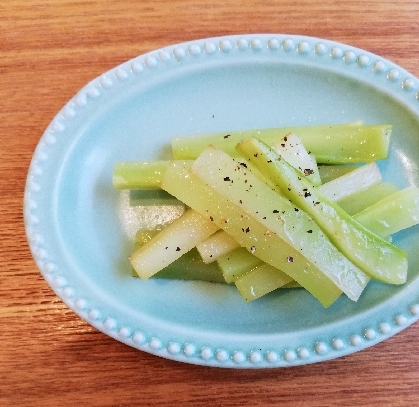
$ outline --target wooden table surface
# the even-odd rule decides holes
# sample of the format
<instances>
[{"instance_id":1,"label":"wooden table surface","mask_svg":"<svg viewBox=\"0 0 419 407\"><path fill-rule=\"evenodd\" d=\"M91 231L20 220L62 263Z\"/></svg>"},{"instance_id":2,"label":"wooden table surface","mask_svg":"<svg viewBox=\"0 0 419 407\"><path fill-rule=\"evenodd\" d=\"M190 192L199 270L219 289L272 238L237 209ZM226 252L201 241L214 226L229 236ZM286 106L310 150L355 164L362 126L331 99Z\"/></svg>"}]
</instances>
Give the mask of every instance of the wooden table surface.
<instances>
[{"instance_id":1,"label":"wooden table surface","mask_svg":"<svg viewBox=\"0 0 419 407\"><path fill-rule=\"evenodd\" d=\"M35 147L48 124L61 107L88 81L120 63L151 50L186 40L239 33L284 33L309 35L339 41L376 53L404 67L414 75L419 76L419 0L332 1L306 0L253 2L248 0L228 1L170 0L78 0L1 0L0 5L0 167L1 171L0 218L1 229L0 340L0 406L163 406L167 405L200 406L214 405L233 406L253 405L314 406L414 406L419 402L419 323L415 324L388 340L373 347L337 360L294 368L262 370L230 370L188 365L164 359L133 349L101 333L79 318L58 299L38 272L26 242L22 210L23 192L27 170Z\"/></svg>"}]
</instances>

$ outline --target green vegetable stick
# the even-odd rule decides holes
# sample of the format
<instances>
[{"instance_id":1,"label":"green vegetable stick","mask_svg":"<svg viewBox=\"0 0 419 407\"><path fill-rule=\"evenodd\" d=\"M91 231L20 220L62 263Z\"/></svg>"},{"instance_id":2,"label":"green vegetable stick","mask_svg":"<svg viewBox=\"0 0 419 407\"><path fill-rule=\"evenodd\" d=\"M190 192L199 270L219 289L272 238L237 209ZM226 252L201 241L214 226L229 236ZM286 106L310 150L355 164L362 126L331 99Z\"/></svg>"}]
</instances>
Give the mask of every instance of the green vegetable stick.
<instances>
[{"instance_id":1,"label":"green vegetable stick","mask_svg":"<svg viewBox=\"0 0 419 407\"><path fill-rule=\"evenodd\" d=\"M316 157L317 163L336 164L359 163L375 161L387 157L392 127L388 125L366 125L340 124L336 125L303 126L223 132L204 135L197 135L172 138L172 149L174 159L195 159L210 144L222 149L232 156L237 156L235 149L236 144L250 137L257 137L269 145L272 146L285 136L292 132L298 135L306 149Z\"/></svg>"},{"instance_id":2,"label":"green vegetable stick","mask_svg":"<svg viewBox=\"0 0 419 407\"><path fill-rule=\"evenodd\" d=\"M257 254L260 259L273 266L282 269L297 280L315 297L319 300L324 307L328 307L341 295L342 291L312 263L302 256L299 251L290 246L274 233L270 234L268 228L246 213L243 209L227 200L213 189L209 187L192 174L184 163L174 161L167 169L162 180L161 187L201 214L235 238L241 246L251 251L254 244L258 242L259 249ZM286 253L279 250L282 246Z\"/></svg>"},{"instance_id":3,"label":"green vegetable stick","mask_svg":"<svg viewBox=\"0 0 419 407\"><path fill-rule=\"evenodd\" d=\"M384 182L370 187L366 191L361 191L339 201L339 206L344 210L350 215L354 215L360 212L376 203L382 199L400 190L396 185L389 182ZM388 214L382 213L385 218L388 217Z\"/></svg>"},{"instance_id":4,"label":"green vegetable stick","mask_svg":"<svg viewBox=\"0 0 419 407\"><path fill-rule=\"evenodd\" d=\"M218 258L217 263L223 274L224 278L227 283L232 283L239 277L248 272L257 266L263 264L263 261L256 257L243 247L240 247L235 249L229 253L222 256Z\"/></svg>"},{"instance_id":5,"label":"green vegetable stick","mask_svg":"<svg viewBox=\"0 0 419 407\"><path fill-rule=\"evenodd\" d=\"M356 220L367 228L374 231L378 236L385 237L404 229L410 227L419 223L419 188L411 186L388 196L377 202L354 216Z\"/></svg>"},{"instance_id":6,"label":"green vegetable stick","mask_svg":"<svg viewBox=\"0 0 419 407\"><path fill-rule=\"evenodd\" d=\"M236 279L235 284L242 297L247 301L251 301L261 297L278 288L283 287L287 284L294 282L289 276L277 273L277 269L265 263L264 263L257 266L252 270Z\"/></svg>"},{"instance_id":7,"label":"green vegetable stick","mask_svg":"<svg viewBox=\"0 0 419 407\"><path fill-rule=\"evenodd\" d=\"M131 162L126 162L124 161L115 163L112 180L114 188L119 189L158 189L158 183L161 178L161 175L167 167L168 161Z\"/></svg>"},{"instance_id":8,"label":"green vegetable stick","mask_svg":"<svg viewBox=\"0 0 419 407\"><path fill-rule=\"evenodd\" d=\"M407 277L407 254L402 250L368 230L352 218L335 203L331 201L323 195L306 179L300 176L300 174L274 151L261 141L251 138L238 145L237 149L248 161L256 166L258 170L264 173L277 188L279 192L292 201L300 208L315 219L319 226L343 254L373 279L392 284L401 284L405 282Z\"/></svg>"}]
</instances>

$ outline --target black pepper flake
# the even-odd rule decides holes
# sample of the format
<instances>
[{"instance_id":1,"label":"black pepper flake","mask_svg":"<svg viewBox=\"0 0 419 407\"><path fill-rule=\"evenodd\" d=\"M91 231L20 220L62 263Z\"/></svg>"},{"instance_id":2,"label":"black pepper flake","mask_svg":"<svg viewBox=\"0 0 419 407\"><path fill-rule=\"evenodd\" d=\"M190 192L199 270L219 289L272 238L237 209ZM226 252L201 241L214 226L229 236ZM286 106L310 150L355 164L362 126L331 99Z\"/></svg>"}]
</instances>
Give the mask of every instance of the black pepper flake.
<instances>
[{"instance_id":1,"label":"black pepper flake","mask_svg":"<svg viewBox=\"0 0 419 407\"><path fill-rule=\"evenodd\" d=\"M312 174L315 172L311 169L304 169L304 173L306 177L307 176Z\"/></svg>"},{"instance_id":2,"label":"black pepper flake","mask_svg":"<svg viewBox=\"0 0 419 407\"><path fill-rule=\"evenodd\" d=\"M178 248L177 246L176 251L180 251L181 250L179 246Z\"/></svg>"},{"instance_id":3,"label":"black pepper flake","mask_svg":"<svg viewBox=\"0 0 419 407\"><path fill-rule=\"evenodd\" d=\"M298 208L294 208L295 212L298 212L300 210Z\"/></svg>"},{"instance_id":4,"label":"black pepper flake","mask_svg":"<svg viewBox=\"0 0 419 407\"><path fill-rule=\"evenodd\" d=\"M224 177L224 181L231 181L229 177Z\"/></svg>"},{"instance_id":5,"label":"black pepper flake","mask_svg":"<svg viewBox=\"0 0 419 407\"><path fill-rule=\"evenodd\" d=\"M258 157L258 153L256 153L255 152L254 157Z\"/></svg>"},{"instance_id":6,"label":"black pepper flake","mask_svg":"<svg viewBox=\"0 0 419 407\"><path fill-rule=\"evenodd\" d=\"M210 220L213 221L215 219L211 216L210 215Z\"/></svg>"},{"instance_id":7,"label":"black pepper flake","mask_svg":"<svg viewBox=\"0 0 419 407\"><path fill-rule=\"evenodd\" d=\"M247 168L247 164L245 163L240 163L240 165L246 168Z\"/></svg>"},{"instance_id":8,"label":"black pepper flake","mask_svg":"<svg viewBox=\"0 0 419 407\"><path fill-rule=\"evenodd\" d=\"M277 209L273 210L273 213L279 213L279 210L275 210Z\"/></svg>"},{"instance_id":9,"label":"black pepper flake","mask_svg":"<svg viewBox=\"0 0 419 407\"><path fill-rule=\"evenodd\" d=\"M252 254L256 251L256 247L255 246L251 246L250 251Z\"/></svg>"},{"instance_id":10,"label":"black pepper flake","mask_svg":"<svg viewBox=\"0 0 419 407\"><path fill-rule=\"evenodd\" d=\"M312 230L311 229L306 232L308 233L312 233Z\"/></svg>"},{"instance_id":11,"label":"black pepper flake","mask_svg":"<svg viewBox=\"0 0 419 407\"><path fill-rule=\"evenodd\" d=\"M168 247L168 246L166 246L165 248L167 251Z\"/></svg>"},{"instance_id":12,"label":"black pepper flake","mask_svg":"<svg viewBox=\"0 0 419 407\"><path fill-rule=\"evenodd\" d=\"M239 203L242 204L242 200L240 198Z\"/></svg>"},{"instance_id":13,"label":"black pepper flake","mask_svg":"<svg viewBox=\"0 0 419 407\"><path fill-rule=\"evenodd\" d=\"M291 191L291 188L288 188L288 191Z\"/></svg>"},{"instance_id":14,"label":"black pepper flake","mask_svg":"<svg viewBox=\"0 0 419 407\"><path fill-rule=\"evenodd\" d=\"M294 261L293 257L289 256L287 258L287 262L293 263L292 262Z\"/></svg>"},{"instance_id":15,"label":"black pepper flake","mask_svg":"<svg viewBox=\"0 0 419 407\"><path fill-rule=\"evenodd\" d=\"M266 216L264 216L263 219L266 219Z\"/></svg>"},{"instance_id":16,"label":"black pepper flake","mask_svg":"<svg viewBox=\"0 0 419 407\"><path fill-rule=\"evenodd\" d=\"M284 147L287 145L285 143L281 143L281 146Z\"/></svg>"},{"instance_id":17,"label":"black pepper flake","mask_svg":"<svg viewBox=\"0 0 419 407\"><path fill-rule=\"evenodd\" d=\"M312 195L311 194L310 192L309 192L305 192L304 197L306 198Z\"/></svg>"},{"instance_id":18,"label":"black pepper flake","mask_svg":"<svg viewBox=\"0 0 419 407\"><path fill-rule=\"evenodd\" d=\"M286 143L287 140L287 137L286 135L283 139Z\"/></svg>"},{"instance_id":19,"label":"black pepper flake","mask_svg":"<svg viewBox=\"0 0 419 407\"><path fill-rule=\"evenodd\" d=\"M250 228L248 226L245 230L246 233L250 232Z\"/></svg>"},{"instance_id":20,"label":"black pepper flake","mask_svg":"<svg viewBox=\"0 0 419 407\"><path fill-rule=\"evenodd\" d=\"M227 135L226 136L225 134L224 139L226 139L232 135L229 134Z\"/></svg>"},{"instance_id":21,"label":"black pepper flake","mask_svg":"<svg viewBox=\"0 0 419 407\"><path fill-rule=\"evenodd\" d=\"M272 160L268 160L267 163L272 163Z\"/></svg>"}]
</instances>

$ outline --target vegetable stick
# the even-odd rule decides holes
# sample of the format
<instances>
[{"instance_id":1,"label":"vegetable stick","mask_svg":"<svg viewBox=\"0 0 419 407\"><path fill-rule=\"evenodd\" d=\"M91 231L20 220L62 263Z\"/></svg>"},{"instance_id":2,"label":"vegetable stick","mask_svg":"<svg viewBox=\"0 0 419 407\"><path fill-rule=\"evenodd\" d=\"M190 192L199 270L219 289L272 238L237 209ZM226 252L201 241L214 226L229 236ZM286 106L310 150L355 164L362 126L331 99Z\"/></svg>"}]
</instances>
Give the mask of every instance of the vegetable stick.
<instances>
[{"instance_id":1,"label":"vegetable stick","mask_svg":"<svg viewBox=\"0 0 419 407\"><path fill-rule=\"evenodd\" d=\"M255 136L271 146L288 134L292 132L299 136L307 150L316 157L317 163L336 164L363 163L387 158L392 127L388 125L373 125L340 124L336 125L303 126L223 132L204 135L197 135L177 137L172 139L172 150L174 159L195 159L210 144L222 149L232 156L238 156L234 146L248 138Z\"/></svg>"},{"instance_id":2,"label":"vegetable stick","mask_svg":"<svg viewBox=\"0 0 419 407\"><path fill-rule=\"evenodd\" d=\"M217 226L206 221L208 220L190 208L183 215L161 231L153 239L136 250L130 259L131 264L139 276L143 279L147 279L171 263L196 246L196 243L205 239L218 230Z\"/></svg>"}]
</instances>

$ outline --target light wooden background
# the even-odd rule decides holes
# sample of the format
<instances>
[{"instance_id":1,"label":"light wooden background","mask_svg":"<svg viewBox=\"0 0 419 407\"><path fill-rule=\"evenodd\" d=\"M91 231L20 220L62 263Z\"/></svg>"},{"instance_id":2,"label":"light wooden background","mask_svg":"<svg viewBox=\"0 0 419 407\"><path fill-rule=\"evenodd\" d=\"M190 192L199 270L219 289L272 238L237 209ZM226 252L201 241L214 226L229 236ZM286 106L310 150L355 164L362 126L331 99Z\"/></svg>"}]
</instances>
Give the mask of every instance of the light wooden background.
<instances>
[{"instance_id":1,"label":"light wooden background","mask_svg":"<svg viewBox=\"0 0 419 407\"><path fill-rule=\"evenodd\" d=\"M419 400L419 324L414 325L385 342L361 352L330 362L294 368L267 370L227 370L187 365L159 358L133 349L105 336L80 319L55 296L37 271L26 242L23 224L22 199L26 173L34 149L44 130L59 109L88 81L116 65L147 51L186 40L236 33L284 33L317 36L346 43L376 53L404 67L414 75L419 77L419 0L298 1L159 0L135 1L1 0L0 5L0 169L1 178L0 209L0 406L210 406L271 406L416 406Z\"/></svg>"}]
</instances>

